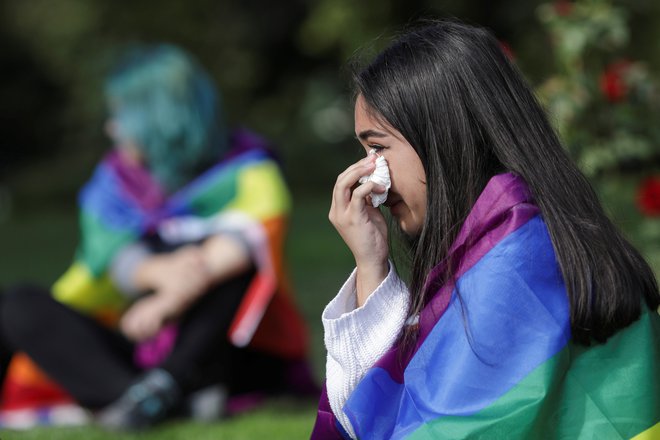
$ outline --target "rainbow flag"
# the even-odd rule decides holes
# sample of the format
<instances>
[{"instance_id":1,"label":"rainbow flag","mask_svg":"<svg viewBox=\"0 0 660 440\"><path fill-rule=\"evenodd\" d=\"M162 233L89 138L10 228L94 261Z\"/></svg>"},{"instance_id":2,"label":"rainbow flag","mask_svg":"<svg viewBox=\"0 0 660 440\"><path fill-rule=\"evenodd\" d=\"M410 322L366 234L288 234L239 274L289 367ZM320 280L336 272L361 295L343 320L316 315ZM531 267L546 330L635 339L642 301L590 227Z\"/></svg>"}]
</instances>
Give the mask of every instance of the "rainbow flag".
<instances>
[{"instance_id":1,"label":"rainbow flag","mask_svg":"<svg viewBox=\"0 0 660 440\"><path fill-rule=\"evenodd\" d=\"M291 204L291 198L278 164L260 137L241 129L232 136L232 148L227 157L173 194L167 195L144 168L128 163L113 151L100 163L79 195L81 235L75 261L53 286L53 295L60 301L111 326L115 324L128 302L108 276L108 267L119 249L149 234L158 233L174 245L198 240L211 233L229 232L240 234L245 240L255 261L257 271L230 326L228 338L236 346L249 346L291 359L303 359L307 349L307 331L301 316L295 306L285 271L283 247ZM50 389L54 387L43 380L24 380L25 372L35 366L26 366L25 357L17 356L9 367L4 391L11 390L10 397L5 393L0 410L4 408L18 409L52 401ZM171 343L158 354L162 359L171 347Z\"/></svg>"},{"instance_id":2,"label":"rainbow flag","mask_svg":"<svg viewBox=\"0 0 660 440\"><path fill-rule=\"evenodd\" d=\"M502 174L491 180L471 211L451 250L459 262L456 282L440 286L419 317L419 337L415 347L407 356L401 356L397 346L390 350L369 370L353 392L343 409L359 439L637 439L660 438L660 319L656 310L646 310L638 321L614 335L605 344L586 347L571 342L569 307L566 291L546 227L523 181L512 174ZM335 418L325 392L321 398L313 439L349 437ZM438 267L430 274L428 286L438 279L444 267Z\"/></svg>"},{"instance_id":3,"label":"rainbow flag","mask_svg":"<svg viewBox=\"0 0 660 440\"><path fill-rule=\"evenodd\" d=\"M229 156L168 197L146 169L127 163L115 152L110 153L98 166L89 182L84 186L79 195L81 238L75 261L70 268L53 286L54 296L64 303L108 323L114 323L128 303L107 275L108 267L117 251L126 245L152 233L157 233L172 244L193 242L211 233L226 232L238 233L246 239L257 266L257 274L247 292L230 329L229 339L237 346L245 346L253 342L272 351L294 357L303 355L306 343L303 322L292 303L283 263L283 245L291 199L279 167L266 148L263 139L243 129L234 134ZM270 330L257 335L257 331L264 318ZM266 316L268 311L274 312L275 316Z\"/></svg>"}]
</instances>

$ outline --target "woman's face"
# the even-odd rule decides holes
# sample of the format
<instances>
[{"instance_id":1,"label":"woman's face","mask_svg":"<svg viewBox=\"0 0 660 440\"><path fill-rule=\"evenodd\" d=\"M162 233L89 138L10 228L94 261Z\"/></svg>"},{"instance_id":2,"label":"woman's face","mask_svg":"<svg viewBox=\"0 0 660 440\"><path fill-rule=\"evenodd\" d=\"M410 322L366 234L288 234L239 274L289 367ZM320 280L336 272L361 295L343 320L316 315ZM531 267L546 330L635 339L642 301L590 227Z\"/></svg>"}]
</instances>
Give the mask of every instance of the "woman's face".
<instances>
[{"instance_id":1,"label":"woman's face","mask_svg":"<svg viewBox=\"0 0 660 440\"><path fill-rule=\"evenodd\" d=\"M143 163L143 159L142 154L137 144L129 139L121 136L117 121L113 117L111 117L106 120L104 127L105 132L112 141L119 154L125 159L131 163L138 165Z\"/></svg>"},{"instance_id":2,"label":"woman's face","mask_svg":"<svg viewBox=\"0 0 660 440\"><path fill-rule=\"evenodd\" d=\"M426 178L422 163L414 148L403 137L399 132L384 121L377 119L375 112L370 113L367 105L362 96L358 96L355 107L355 131L358 139L362 144L367 152L374 149L387 160L390 172L392 186L385 204L404 232L410 236L418 235L423 225L426 213Z\"/></svg>"}]
</instances>

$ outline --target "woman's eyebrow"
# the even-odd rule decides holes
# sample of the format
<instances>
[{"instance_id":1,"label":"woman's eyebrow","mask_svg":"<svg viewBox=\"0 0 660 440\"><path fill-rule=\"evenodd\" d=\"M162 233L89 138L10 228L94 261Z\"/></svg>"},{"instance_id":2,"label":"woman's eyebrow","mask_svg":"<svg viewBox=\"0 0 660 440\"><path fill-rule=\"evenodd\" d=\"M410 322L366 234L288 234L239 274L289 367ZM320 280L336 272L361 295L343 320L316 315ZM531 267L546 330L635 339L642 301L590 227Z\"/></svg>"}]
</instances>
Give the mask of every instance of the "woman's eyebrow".
<instances>
[{"instance_id":1,"label":"woman's eyebrow","mask_svg":"<svg viewBox=\"0 0 660 440\"><path fill-rule=\"evenodd\" d=\"M382 138L386 137L389 135L388 134L377 131L370 129L360 132L357 137L358 138L362 140L366 140L371 137Z\"/></svg>"}]
</instances>

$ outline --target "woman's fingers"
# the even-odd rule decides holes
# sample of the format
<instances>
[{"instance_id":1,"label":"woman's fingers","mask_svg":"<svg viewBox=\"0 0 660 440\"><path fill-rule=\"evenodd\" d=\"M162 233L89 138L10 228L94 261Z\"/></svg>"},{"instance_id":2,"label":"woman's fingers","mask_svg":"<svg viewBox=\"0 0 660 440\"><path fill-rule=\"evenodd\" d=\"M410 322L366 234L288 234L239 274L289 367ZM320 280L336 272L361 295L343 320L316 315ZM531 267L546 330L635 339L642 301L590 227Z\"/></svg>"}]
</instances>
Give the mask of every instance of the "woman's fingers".
<instances>
[{"instance_id":1,"label":"woman's fingers","mask_svg":"<svg viewBox=\"0 0 660 440\"><path fill-rule=\"evenodd\" d=\"M136 328L136 323L134 322L133 315L129 310L122 318L120 322L120 328L122 332L130 339L135 340L138 332Z\"/></svg>"},{"instance_id":2,"label":"woman's fingers","mask_svg":"<svg viewBox=\"0 0 660 440\"><path fill-rule=\"evenodd\" d=\"M338 176L333 193L333 203L337 206L347 205L351 198L351 190L362 176L370 174L375 168L375 159L372 155L348 167L343 173Z\"/></svg>"},{"instance_id":3,"label":"woman's fingers","mask_svg":"<svg viewBox=\"0 0 660 440\"><path fill-rule=\"evenodd\" d=\"M341 180L347 175L354 171L356 169L374 164L375 165L376 158L371 155L366 157L351 165L338 176L337 181Z\"/></svg>"},{"instance_id":4,"label":"woman's fingers","mask_svg":"<svg viewBox=\"0 0 660 440\"><path fill-rule=\"evenodd\" d=\"M122 328L123 333L130 339L139 342L147 339L155 335L158 330L158 323L151 317L147 316L147 317L132 317L132 319L124 322Z\"/></svg>"},{"instance_id":5,"label":"woman's fingers","mask_svg":"<svg viewBox=\"0 0 660 440\"><path fill-rule=\"evenodd\" d=\"M361 224L364 224L374 220L374 217L370 211L372 209L371 201L369 196L371 192L381 193L387 190L382 186L373 182L367 182L359 186L353 191L348 204L339 208L333 206L329 214L329 220L339 231L341 235L345 228ZM376 210L379 217L383 215Z\"/></svg>"},{"instance_id":6,"label":"woman's fingers","mask_svg":"<svg viewBox=\"0 0 660 440\"><path fill-rule=\"evenodd\" d=\"M367 203L367 198L372 192L381 193L385 191L384 187L373 182L366 182L355 189L352 194L349 206L354 209L361 210Z\"/></svg>"},{"instance_id":7,"label":"woman's fingers","mask_svg":"<svg viewBox=\"0 0 660 440\"><path fill-rule=\"evenodd\" d=\"M370 181L358 186L350 192L346 200L342 200L338 202L333 201L330 211L329 216L330 221L334 224L340 223L344 213L350 210L356 213L359 213L363 211L365 206L370 203L369 195L373 192L381 194L386 191L385 187ZM361 171L358 168L356 172Z\"/></svg>"}]
</instances>

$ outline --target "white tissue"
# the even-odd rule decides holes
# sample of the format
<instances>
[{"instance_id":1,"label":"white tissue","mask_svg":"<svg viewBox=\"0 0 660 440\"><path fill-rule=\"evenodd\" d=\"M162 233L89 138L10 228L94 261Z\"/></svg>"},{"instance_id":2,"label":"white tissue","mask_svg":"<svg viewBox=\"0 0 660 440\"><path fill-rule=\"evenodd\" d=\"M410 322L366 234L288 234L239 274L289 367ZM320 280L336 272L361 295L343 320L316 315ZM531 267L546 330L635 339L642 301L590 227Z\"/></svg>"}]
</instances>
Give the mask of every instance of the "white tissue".
<instances>
[{"instance_id":1,"label":"white tissue","mask_svg":"<svg viewBox=\"0 0 660 440\"><path fill-rule=\"evenodd\" d=\"M385 187L386 189L384 193L380 194L373 192L370 193L373 207L378 207L387 200L388 192L391 186L391 181L387 162L384 157L378 155L375 163L376 167L373 173L367 176L364 176L359 179L359 183L363 184L370 181ZM375 150L371 150L369 154L377 154Z\"/></svg>"}]
</instances>

